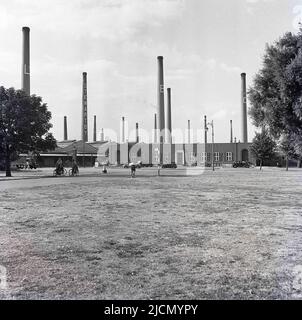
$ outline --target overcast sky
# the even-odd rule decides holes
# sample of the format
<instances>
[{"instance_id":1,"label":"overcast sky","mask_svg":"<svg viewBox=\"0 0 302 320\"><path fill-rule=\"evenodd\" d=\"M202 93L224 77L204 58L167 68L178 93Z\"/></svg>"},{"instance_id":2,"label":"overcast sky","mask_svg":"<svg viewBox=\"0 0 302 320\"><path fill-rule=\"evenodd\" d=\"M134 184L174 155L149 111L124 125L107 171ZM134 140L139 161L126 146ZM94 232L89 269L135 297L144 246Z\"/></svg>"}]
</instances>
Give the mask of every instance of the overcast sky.
<instances>
[{"instance_id":1,"label":"overcast sky","mask_svg":"<svg viewBox=\"0 0 302 320\"><path fill-rule=\"evenodd\" d=\"M247 72L248 86L259 69L266 42L271 43L287 31L297 31L295 27L302 14L301 2L294 0L74 0L0 0L0 85L17 88L21 87L21 64L22 26L31 27L31 92L43 97L52 113L53 133L58 140L63 140L63 116L68 116L68 139L81 139L81 100L82 72L88 72L88 94L89 140L92 140L93 115L97 115L98 132L102 127L119 131L121 117L125 116L129 123L129 129L135 128L135 121L147 130L152 130L157 101L157 56L164 55L165 87L172 87L172 128L185 129L189 118L193 129L201 128L203 115L207 113L209 121L214 119L216 127L216 141L229 142L229 120L234 119L234 136L240 137L240 72ZM251 139L255 130L249 120L249 134Z\"/></svg>"}]
</instances>

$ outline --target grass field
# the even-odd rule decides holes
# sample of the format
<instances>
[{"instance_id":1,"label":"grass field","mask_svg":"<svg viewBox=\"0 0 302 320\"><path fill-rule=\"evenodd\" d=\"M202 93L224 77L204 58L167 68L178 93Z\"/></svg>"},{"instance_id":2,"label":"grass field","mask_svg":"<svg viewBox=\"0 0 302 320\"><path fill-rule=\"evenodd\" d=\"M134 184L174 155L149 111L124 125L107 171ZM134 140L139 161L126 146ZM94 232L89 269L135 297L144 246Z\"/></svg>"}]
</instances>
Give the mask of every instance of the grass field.
<instances>
[{"instance_id":1,"label":"grass field","mask_svg":"<svg viewBox=\"0 0 302 320\"><path fill-rule=\"evenodd\" d=\"M297 268L302 265L302 171L297 169L286 172L282 169L266 169L262 172L255 169L221 169L213 173L207 170L202 176L184 177L155 177L141 176L131 180L128 176L82 176L75 178L50 178L4 181L0 181L0 264L7 269L7 289L0 290L0 298L5 299L288 299L300 297L302 292L294 285L297 281Z\"/></svg>"}]
</instances>

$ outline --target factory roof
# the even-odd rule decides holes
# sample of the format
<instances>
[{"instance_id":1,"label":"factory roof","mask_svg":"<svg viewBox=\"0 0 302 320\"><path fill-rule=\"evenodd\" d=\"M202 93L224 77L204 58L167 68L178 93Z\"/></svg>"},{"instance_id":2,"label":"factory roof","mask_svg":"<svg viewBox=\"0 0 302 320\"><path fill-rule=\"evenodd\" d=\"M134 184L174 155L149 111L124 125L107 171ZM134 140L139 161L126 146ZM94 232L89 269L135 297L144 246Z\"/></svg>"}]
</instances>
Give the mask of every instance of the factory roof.
<instances>
[{"instance_id":1,"label":"factory roof","mask_svg":"<svg viewBox=\"0 0 302 320\"><path fill-rule=\"evenodd\" d=\"M77 141L75 140L63 140L65 141L61 141L57 142L57 146L60 148L64 148L74 143L75 142Z\"/></svg>"},{"instance_id":2,"label":"factory roof","mask_svg":"<svg viewBox=\"0 0 302 320\"><path fill-rule=\"evenodd\" d=\"M69 145L64 148L63 149L64 152L69 153L71 153L75 151L73 150L77 150L77 153L83 153L96 154L97 152L97 148L88 143L86 143L80 140L81 141L76 141Z\"/></svg>"},{"instance_id":3,"label":"factory roof","mask_svg":"<svg viewBox=\"0 0 302 320\"><path fill-rule=\"evenodd\" d=\"M81 139L80 141L74 140L72 141L68 141L58 142L58 146L55 150L51 150L47 152L43 152L43 155L47 155L45 154L52 155L57 154L68 155L72 155L75 150L76 150L78 154L97 154L98 149L97 146L93 146L92 144L86 142L84 143Z\"/></svg>"}]
</instances>

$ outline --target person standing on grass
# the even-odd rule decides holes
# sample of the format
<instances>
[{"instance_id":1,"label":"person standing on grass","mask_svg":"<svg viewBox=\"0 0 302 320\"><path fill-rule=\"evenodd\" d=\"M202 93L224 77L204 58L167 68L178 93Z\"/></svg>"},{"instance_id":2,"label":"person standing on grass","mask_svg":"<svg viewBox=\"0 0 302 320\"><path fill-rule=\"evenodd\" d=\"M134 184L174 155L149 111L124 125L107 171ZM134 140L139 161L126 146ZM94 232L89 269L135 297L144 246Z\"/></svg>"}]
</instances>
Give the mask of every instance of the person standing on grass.
<instances>
[{"instance_id":1,"label":"person standing on grass","mask_svg":"<svg viewBox=\"0 0 302 320\"><path fill-rule=\"evenodd\" d=\"M131 178L135 178L136 167L135 164L132 163L130 166L131 170Z\"/></svg>"},{"instance_id":2,"label":"person standing on grass","mask_svg":"<svg viewBox=\"0 0 302 320\"><path fill-rule=\"evenodd\" d=\"M72 160L72 175L75 175L79 173L79 171L77 163L74 157Z\"/></svg>"},{"instance_id":3,"label":"person standing on grass","mask_svg":"<svg viewBox=\"0 0 302 320\"><path fill-rule=\"evenodd\" d=\"M58 175L62 174L64 169L63 166L63 162L61 158L59 158L56 163L56 170Z\"/></svg>"},{"instance_id":4,"label":"person standing on grass","mask_svg":"<svg viewBox=\"0 0 302 320\"><path fill-rule=\"evenodd\" d=\"M107 172L108 174L107 169L106 165L103 165L102 173L107 174Z\"/></svg>"}]
</instances>

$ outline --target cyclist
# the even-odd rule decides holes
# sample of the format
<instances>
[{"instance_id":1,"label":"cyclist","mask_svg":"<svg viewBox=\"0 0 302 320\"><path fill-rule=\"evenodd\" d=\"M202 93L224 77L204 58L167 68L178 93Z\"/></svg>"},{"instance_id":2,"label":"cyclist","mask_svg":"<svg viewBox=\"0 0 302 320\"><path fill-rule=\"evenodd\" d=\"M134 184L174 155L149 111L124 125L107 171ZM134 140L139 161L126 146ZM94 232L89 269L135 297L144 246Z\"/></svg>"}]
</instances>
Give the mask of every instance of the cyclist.
<instances>
[{"instance_id":1,"label":"cyclist","mask_svg":"<svg viewBox=\"0 0 302 320\"><path fill-rule=\"evenodd\" d=\"M72 162L72 175L75 175L79 173L79 171L77 163L75 159L73 159Z\"/></svg>"}]
</instances>

